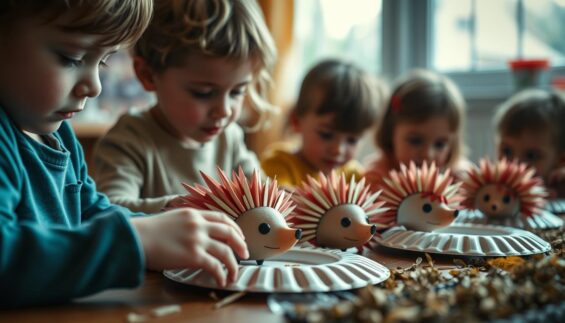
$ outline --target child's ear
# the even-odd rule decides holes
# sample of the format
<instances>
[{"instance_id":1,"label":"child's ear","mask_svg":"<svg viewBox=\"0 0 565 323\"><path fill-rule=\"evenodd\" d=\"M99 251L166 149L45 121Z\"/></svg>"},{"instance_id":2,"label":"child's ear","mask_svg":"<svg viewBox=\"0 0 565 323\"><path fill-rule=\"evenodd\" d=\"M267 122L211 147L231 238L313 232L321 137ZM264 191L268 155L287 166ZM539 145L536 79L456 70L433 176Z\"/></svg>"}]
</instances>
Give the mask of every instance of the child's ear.
<instances>
[{"instance_id":1,"label":"child's ear","mask_svg":"<svg viewBox=\"0 0 565 323\"><path fill-rule=\"evenodd\" d=\"M144 58L137 56L133 57L133 65L135 73L138 79L146 91L155 91L156 87L154 81L153 72L149 66Z\"/></svg>"},{"instance_id":2,"label":"child's ear","mask_svg":"<svg viewBox=\"0 0 565 323\"><path fill-rule=\"evenodd\" d=\"M297 115L293 112L291 112L289 116L289 124L293 132L298 132L300 131L300 121Z\"/></svg>"}]
</instances>

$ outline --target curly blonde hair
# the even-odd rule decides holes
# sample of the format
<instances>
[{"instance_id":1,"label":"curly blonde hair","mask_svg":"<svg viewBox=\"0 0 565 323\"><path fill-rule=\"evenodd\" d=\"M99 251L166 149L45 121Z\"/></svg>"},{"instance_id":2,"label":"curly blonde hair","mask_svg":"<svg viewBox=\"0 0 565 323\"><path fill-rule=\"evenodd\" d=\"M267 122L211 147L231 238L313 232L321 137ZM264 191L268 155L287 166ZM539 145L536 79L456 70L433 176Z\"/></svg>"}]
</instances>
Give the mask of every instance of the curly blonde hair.
<instances>
[{"instance_id":1,"label":"curly blonde hair","mask_svg":"<svg viewBox=\"0 0 565 323\"><path fill-rule=\"evenodd\" d=\"M182 65L187 55L195 53L238 60L250 60L254 63L253 82L248 93L248 100L249 106L257 111L260 117L254 128L258 128L266 121L269 114L275 111L275 107L268 102L266 98L268 90L272 84L271 74L276 58L276 47L263 18L261 10L255 1L247 0L156 0L154 18L144 34L134 47L134 54L144 59L154 72L161 72L169 67Z\"/></svg>"}]
</instances>

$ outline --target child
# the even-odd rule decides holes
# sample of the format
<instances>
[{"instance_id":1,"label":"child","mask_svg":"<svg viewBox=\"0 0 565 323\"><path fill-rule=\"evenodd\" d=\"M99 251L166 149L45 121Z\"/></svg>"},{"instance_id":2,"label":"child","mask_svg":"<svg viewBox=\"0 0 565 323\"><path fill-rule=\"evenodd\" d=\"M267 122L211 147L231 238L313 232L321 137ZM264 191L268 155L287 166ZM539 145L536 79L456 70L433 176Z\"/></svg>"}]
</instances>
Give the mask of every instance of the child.
<instances>
[{"instance_id":1,"label":"child","mask_svg":"<svg viewBox=\"0 0 565 323\"><path fill-rule=\"evenodd\" d=\"M242 129L236 123L244 101L264 112L270 108L259 89L264 89L275 57L274 44L255 1L239 0L235 1L223 0L210 1L200 0L157 0L153 20L136 45L133 58L136 75L146 90L155 92L158 102L146 112L125 114L101 141L94 152L95 176L99 189L107 194L111 201L137 211L152 212L182 204L179 194L187 194L181 183L203 183L200 171L215 176L217 164L227 174L241 166L246 174L251 175L252 171L260 167L255 154L246 148Z\"/></svg>"},{"instance_id":2,"label":"child","mask_svg":"<svg viewBox=\"0 0 565 323\"><path fill-rule=\"evenodd\" d=\"M141 216L129 219L133 214L127 209L110 204L105 196L96 192L95 183L88 177L83 152L67 120L83 109L87 98L96 96L101 92L98 70L119 47L133 42L145 28L152 15L152 0L135 0L125 1L103 0L82 1L68 0L36 1L2 1L0 5L0 41L3 45L0 55L0 201L0 307L59 302L111 288L136 287L143 281L145 268L157 270L188 267L200 267L214 275L219 284L223 285L237 276L237 263L230 247L243 257L247 255L241 232L225 214L182 208L157 216ZM225 263L228 270L227 279L221 263Z\"/></svg>"},{"instance_id":3,"label":"child","mask_svg":"<svg viewBox=\"0 0 565 323\"><path fill-rule=\"evenodd\" d=\"M393 169L398 170L401 163L408 165L413 160L419 167L425 160L429 163L434 162L442 171L449 169L460 176L468 164L463 155L463 127L465 108L465 102L455 84L446 77L427 70L415 70L398 82L388 102L385 114L376 135L376 145L381 151L368 158L366 179L377 188L381 179Z\"/></svg>"},{"instance_id":4,"label":"child","mask_svg":"<svg viewBox=\"0 0 565 323\"><path fill-rule=\"evenodd\" d=\"M565 197L565 129L563 125L565 118L565 98L557 92L537 89L522 90L510 98L498 108L495 118L495 126L497 130L496 146L499 158L517 159L532 166L537 170L537 174L543 178L552 197Z\"/></svg>"},{"instance_id":5,"label":"child","mask_svg":"<svg viewBox=\"0 0 565 323\"><path fill-rule=\"evenodd\" d=\"M345 174L348 179L354 175L358 180L362 172L361 165L354 159L360 139L377 119L382 97L382 88L375 79L355 65L341 60L331 59L319 63L308 72L302 84L296 105L290 115L290 124L293 130L301 136L302 144L298 149L278 144L264 155L261 164L264 171L269 177L276 177L280 184L290 189L298 185L310 175L315 177L320 171L327 175L334 169Z\"/></svg>"}]
</instances>

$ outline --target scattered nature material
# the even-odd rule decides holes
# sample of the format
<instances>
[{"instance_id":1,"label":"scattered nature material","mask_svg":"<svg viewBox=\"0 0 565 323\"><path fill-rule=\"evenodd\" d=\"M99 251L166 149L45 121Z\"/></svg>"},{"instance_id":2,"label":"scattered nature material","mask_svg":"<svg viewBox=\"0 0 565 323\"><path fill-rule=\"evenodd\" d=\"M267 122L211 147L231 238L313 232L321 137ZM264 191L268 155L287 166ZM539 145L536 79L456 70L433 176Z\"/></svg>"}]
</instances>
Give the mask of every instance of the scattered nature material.
<instances>
[{"instance_id":1,"label":"scattered nature material","mask_svg":"<svg viewBox=\"0 0 565 323\"><path fill-rule=\"evenodd\" d=\"M391 277L380 286L372 286L359 290L355 299L343 301L328 309L306 312L297 307L290 320L304 322L415 322L472 322L507 318L530 311L539 311L556 305L563 306L565 299L565 228L534 232L552 244L553 250L550 255L539 255L528 257L512 257L489 259L474 258L466 260L454 259L455 268L448 270L441 270L435 266L431 257L426 253L426 261L419 257L414 264L406 268L391 269Z\"/></svg>"}]
</instances>

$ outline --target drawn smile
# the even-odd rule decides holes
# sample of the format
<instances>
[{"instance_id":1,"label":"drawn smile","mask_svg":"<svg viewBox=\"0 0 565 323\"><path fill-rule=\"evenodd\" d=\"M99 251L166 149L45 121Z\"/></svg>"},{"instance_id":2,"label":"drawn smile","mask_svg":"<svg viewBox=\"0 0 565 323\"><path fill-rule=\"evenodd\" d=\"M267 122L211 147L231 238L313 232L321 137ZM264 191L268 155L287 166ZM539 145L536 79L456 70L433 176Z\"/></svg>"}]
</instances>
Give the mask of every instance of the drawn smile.
<instances>
[{"instance_id":1,"label":"drawn smile","mask_svg":"<svg viewBox=\"0 0 565 323\"><path fill-rule=\"evenodd\" d=\"M274 250L279 249L281 248L277 247L272 247L264 245L265 248L272 249L276 249Z\"/></svg>"},{"instance_id":2,"label":"drawn smile","mask_svg":"<svg viewBox=\"0 0 565 323\"><path fill-rule=\"evenodd\" d=\"M436 226L441 224L438 222L432 222L426 221L426 223L433 225L437 225Z\"/></svg>"},{"instance_id":3,"label":"drawn smile","mask_svg":"<svg viewBox=\"0 0 565 323\"><path fill-rule=\"evenodd\" d=\"M353 241L354 242L359 241L357 239L353 239L346 237L342 237L345 239L349 241Z\"/></svg>"}]
</instances>

